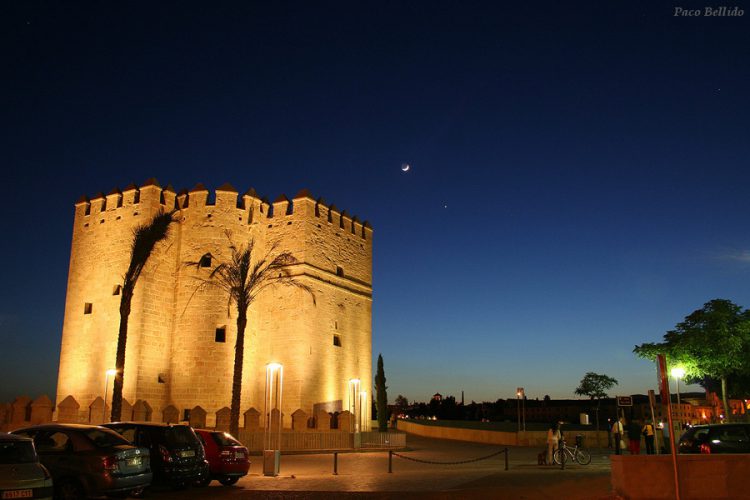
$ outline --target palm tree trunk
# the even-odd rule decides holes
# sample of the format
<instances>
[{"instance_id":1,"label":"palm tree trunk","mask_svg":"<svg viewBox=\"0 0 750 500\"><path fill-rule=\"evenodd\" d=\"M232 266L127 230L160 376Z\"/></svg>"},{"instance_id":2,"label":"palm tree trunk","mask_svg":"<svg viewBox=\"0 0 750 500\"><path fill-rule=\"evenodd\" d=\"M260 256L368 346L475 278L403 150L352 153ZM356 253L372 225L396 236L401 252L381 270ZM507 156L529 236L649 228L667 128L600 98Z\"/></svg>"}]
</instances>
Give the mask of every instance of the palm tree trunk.
<instances>
[{"instance_id":1,"label":"palm tree trunk","mask_svg":"<svg viewBox=\"0 0 750 500\"><path fill-rule=\"evenodd\" d=\"M120 322L115 364L116 373L114 377L114 385L112 395L111 415L110 420L116 422L121 420L123 386L125 362L125 356L127 340L129 315L131 310L132 291L123 286L120 308Z\"/></svg>"},{"instance_id":2,"label":"palm tree trunk","mask_svg":"<svg viewBox=\"0 0 750 500\"><path fill-rule=\"evenodd\" d=\"M232 393L230 413L230 432L233 436L238 437L239 429L240 406L241 396L242 378L244 355L244 336L247 323L246 308L238 305L237 330L237 336L235 348L234 371L232 385Z\"/></svg>"},{"instance_id":3,"label":"palm tree trunk","mask_svg":"<svg viewBox=\"0 0 750 500\"><path fill-rule=\"evenodd\" d=\"M721 377L722 400L723 404L725 417L726 421L731 421L731 416L730 409L728 404L727 395L727 381L726 377Z\"/></svg>"}]
</instances>

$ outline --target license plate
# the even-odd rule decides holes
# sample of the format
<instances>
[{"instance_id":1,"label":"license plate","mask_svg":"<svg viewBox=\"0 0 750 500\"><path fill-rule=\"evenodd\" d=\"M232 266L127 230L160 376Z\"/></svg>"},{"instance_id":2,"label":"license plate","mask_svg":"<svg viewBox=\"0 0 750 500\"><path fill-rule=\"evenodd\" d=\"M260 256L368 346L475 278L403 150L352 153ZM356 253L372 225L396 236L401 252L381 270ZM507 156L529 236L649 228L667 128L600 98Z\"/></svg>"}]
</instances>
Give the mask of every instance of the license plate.
<instances>
[{"instance_id":1,"label":"license plate","mask_svg":"<svg viewBox=\"0 0 750 500\"><path fill-rule=\"evenodd\" d=\"M235 452L235 458L237 459L241 459L245 457L245 456L244 452Z\"/></svg>"},{"instance_id":2,"label":"license plate","mask_svg":"<svg viewBox=\"0 0 750 500\"><path fill-rule=\"evenodd\" d=\"M179 452L179 456L183 458L191 457L195 456L195 451L193 450L185 450Z\"/></svg>"},{"instance_id":3,"label":"license plate","mask_svg":"<svg viewBox=\"0 0 750 500\"><path fill-rule=\"evenodd\" d=\"M19 490L6 491L2 493L2 499L10 499L29 498L33 498L33 490L29 489Z\"/></svg>"},{"instance_id":4,"label":"license plate","mask_svg":"<svg viewBox=\"0 0 750 500\"><path fill-rule=\"evenodd\" d=\"M142 457L134 457L129 459L128 459L126 463L127 466L138 466L142 465Z\"/></svg>"}]
</instances>

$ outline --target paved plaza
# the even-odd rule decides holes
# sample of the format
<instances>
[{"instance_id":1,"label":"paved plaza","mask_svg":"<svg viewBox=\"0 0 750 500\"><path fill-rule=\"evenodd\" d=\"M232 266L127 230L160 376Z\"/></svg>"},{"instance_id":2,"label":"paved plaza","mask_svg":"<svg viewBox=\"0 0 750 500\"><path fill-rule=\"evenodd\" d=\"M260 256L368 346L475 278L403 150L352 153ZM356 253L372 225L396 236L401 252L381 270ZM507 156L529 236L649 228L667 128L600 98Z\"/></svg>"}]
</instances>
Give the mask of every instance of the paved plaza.
<instances>
[{"instance_id":1,"label":"paved plaza","mask_svg":"<svg viewBox=\"0 0 750 500\"><path fill-rule=\"evenodd\" d=\"M250 474L231 487L225 487L214 481L208 488L171 492L155 492L153 498L176 499L220 498L235 499L275 498L294 499L351 498L381 499L394 498L456 499L467 498L530 499L576 499L599 500L612 498L610 484L610 463L606 450L593 450L591 465L568 464L564 471L558 466L538 465L539 448L509 447L509 470L505 471L505 454L478 461L467 461L491 455L504 447L464 442L432 439L408 435L408 450L397 453L422 461L418 462L394 456L392 466L393 472L388 474L388 452L338 453L338 475L333 475L333 454L308 454L282 455L280 475L276 477L263 477L261 457L254 456ZM451 466L424 462L452 462Z\"/></svg>"}]
</instances>

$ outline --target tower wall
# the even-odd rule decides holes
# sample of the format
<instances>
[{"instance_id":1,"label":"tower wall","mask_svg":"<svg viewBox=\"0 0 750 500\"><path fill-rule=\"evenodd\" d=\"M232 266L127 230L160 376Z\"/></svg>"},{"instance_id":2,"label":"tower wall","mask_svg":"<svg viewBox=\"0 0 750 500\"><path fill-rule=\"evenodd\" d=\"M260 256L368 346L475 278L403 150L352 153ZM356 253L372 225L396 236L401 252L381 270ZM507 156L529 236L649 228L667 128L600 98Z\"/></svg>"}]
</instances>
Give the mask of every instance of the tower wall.
<instances>
[{"instance_id":1,"label":"tower wall","mask_svg":"<svg viewBox=\"0 0 750 500\"><path fill-rule=\"evenodd\" d=\"M176 207L179 223L173 224L168 241L158 247L142 274L134 293L126 356L124 397L132 403L141 398L151 403L156 418L169 403L181 410L199 405L210 414L230 404L236 330L236 307L229 306L226 292L215 287L201 286L216 263L230 258L229 241L241 246L254 239L254 259L266 255L275 243L277 251L290 251L299 261L288 270L314 292L315 299L297 287L276 286L265 289L249 309L244 351L242 409L253 406L263 411L266 363L276 362L284 364L283 410L287 427L293 410L301 408L310 414L318 407L337 412L349 408L349 379L359 378L368 402L363 409L369 419L372 380L371 354L372 228L301 191L292 201L280 196L273 204L260 199L252 190L243 196L226 186L217 190L212 200L202 185L178 195L149 181L143 187L79 202L76 207L58 387L58 400L72 394L85 407L103 393L105 370L113 367L119 321L119 297L112 294L128 266L133 228L158 212ZM198 262L205 254L212 257L211 267L188 266L186 262ZM225 328L226 342L216 342L216 328ZM94 304L91 314L83 314L86 302Z\"/></svg>"}]
</instances>

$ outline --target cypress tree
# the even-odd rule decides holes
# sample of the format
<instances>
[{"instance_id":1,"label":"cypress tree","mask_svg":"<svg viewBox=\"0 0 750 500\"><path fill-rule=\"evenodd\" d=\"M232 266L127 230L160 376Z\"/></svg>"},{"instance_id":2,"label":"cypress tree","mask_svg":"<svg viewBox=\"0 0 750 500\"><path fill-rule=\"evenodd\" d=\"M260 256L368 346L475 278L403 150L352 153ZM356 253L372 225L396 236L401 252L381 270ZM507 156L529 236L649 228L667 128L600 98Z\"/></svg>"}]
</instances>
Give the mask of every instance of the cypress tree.
<instances>
[{"instance_id":1,"label":"cypress tree","mask_svg":"<svg viewBox=\"0 0 750 500\"><path fill-rule=\"evenodd\" d=\"M378 432L386 432L387 430L388 419L387 410L387 392L386 379L384 372L382 354L379 354L377 365L377 371L375 379L376 397L378 428Z\"/></svg>"}]
</instances>

